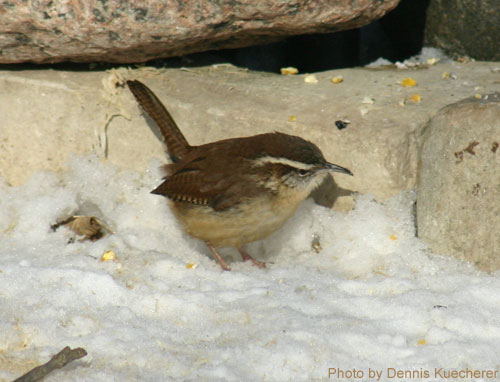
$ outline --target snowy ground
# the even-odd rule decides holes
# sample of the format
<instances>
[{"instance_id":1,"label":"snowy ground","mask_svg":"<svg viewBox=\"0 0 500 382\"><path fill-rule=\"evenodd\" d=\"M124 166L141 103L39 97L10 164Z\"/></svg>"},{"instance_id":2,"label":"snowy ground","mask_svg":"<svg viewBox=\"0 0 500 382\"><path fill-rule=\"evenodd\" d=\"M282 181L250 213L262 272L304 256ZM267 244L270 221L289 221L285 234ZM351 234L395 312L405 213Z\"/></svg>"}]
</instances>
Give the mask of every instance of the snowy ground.
<instances>
[{"instance_id":1,"label":"snowy ground","mask_svg":"<svg viewBox=\"0 0 500 382\"><path fill-rule=\"evenodd\" d=\"M452 259L432 255L414 236L410 196L401 196L381 206L366 195L358 198L356 208L347 215L325 209L307 201L283 229L263 242L249 246L249 252L269 263L265 271L241 262L236 252L226 252L229 259L233 255L232 272L223 272L204 246L180 232L163 198L149 193L159 182L158 161L153 161L146 173L122 172L91 157L74 158L66 174L37 173L26 185L15 189L0 183L0 381L9 381L49 358L65 346L84 347L89 355L48 376L47 381L332 381L355 368L358 373L348 381L372 381L370 371L382 371L380 380L410 380L393 374L412 371L419 381L451 381L445 372L473 370L500 371L500 277L485 274ZM50 225L78 211L99 215L116 233L95 242L67 243L71 233L64 227L52 233ZM117 261L100 262L100 256L108 249L116 252ZM318 254L311 246L314 237L318 238L322 249ZM464 380L493 381L484 373L482 379L468 378Z\"/></svg>"}]
</instances>

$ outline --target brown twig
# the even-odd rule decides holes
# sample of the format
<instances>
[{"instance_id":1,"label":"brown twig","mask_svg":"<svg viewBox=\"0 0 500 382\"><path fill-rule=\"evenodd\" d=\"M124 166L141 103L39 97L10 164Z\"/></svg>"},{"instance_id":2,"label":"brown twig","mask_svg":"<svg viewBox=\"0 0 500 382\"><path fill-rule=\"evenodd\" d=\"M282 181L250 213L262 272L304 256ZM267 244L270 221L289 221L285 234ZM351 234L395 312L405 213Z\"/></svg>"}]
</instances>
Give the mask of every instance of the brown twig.
<instances>
[{"instance_id":1,"label":"brown twig","mask_svg":"<svg viewBox=\"0 0 500 382\"><path fill-rule=\"evenodd\" d=\"M63 367L67 364L73 361L81 358L87 355L86 349L81 348L71 349L67 346L57 354L52 357L48 362L40 366L36 367L27 373L20 377L14 380L13 382L32 382L39 381L52 371Z\"/></svg>"}]
</instances>

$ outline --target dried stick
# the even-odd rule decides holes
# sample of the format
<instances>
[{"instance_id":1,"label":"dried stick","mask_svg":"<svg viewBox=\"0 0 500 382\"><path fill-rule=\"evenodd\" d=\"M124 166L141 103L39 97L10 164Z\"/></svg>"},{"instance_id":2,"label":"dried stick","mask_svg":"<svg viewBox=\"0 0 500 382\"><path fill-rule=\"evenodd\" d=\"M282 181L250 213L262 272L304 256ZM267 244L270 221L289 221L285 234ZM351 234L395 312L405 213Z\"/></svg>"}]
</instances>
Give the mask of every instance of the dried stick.
<instances>
[{"instance_id":1,"label":"dried stick","mask_svg":"<svg viewBox=\"0 0 500 382\"><path fill-rule=\"evenodd\" d=\"M40 366L36 367L27 373L12 382L32 382L39 381L52 371L63 367L67 364L73 361L81 358L87 355L86 349L81 348L71 349L68 345L61 351L55 355L46 363Z\"/></svg>"}]
</instances>

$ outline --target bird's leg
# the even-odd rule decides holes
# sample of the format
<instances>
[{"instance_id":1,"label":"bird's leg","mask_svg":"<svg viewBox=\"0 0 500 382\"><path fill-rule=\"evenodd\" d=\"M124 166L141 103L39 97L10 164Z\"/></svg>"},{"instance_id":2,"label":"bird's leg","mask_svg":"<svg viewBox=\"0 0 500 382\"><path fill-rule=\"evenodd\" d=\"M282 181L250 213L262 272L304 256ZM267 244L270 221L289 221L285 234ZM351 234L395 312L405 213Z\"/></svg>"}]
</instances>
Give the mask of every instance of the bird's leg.
<instances>
[{"instance_id":1,"label":"bird's leg","mask_svg":"<svg viewBox=\"0 0 500 382\"><path fill-rule=\"evenodd\" d=\"M207 246L211 251L214 255L219 263L221 267L224 271L230 271L231 269L228 265L223 259L217 251L215 247L210 243L209 242L205 242Z\"/></svg>"},{"instance_id":2,"label":"bird's leg","mask_svg":"<svg viewBox=\"0 0 500 382\"><path fill-rule=\"evenodd\" d=\"M264 268L266 267L265 263L260 261L256 260L252 257L241 247L238 248L238 249L242 257L243 262L244 261L246 261L250 260L253 264L254 265L260 268Z\"/></svg>"}]
</instances>

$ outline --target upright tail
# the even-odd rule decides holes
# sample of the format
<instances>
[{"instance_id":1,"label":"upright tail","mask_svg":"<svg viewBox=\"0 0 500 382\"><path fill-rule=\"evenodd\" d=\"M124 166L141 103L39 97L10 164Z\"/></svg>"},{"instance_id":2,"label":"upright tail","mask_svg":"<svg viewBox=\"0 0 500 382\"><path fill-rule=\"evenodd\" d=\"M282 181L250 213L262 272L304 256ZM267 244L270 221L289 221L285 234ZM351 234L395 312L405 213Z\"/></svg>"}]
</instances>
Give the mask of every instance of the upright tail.
<instances>
[{"instance_id":1,"label":"upright tail","mask_svg":"<svg viewBox=\"0 0 500 382\"><path fill-rule=\"evenodd\" d=\"M170 114L155 94L146 86L142 83L136 80L130 80L126 83L139 104L142 108L144 112L148 114L154 121L158 127L162 135L170 157L173 162L178 162L182 160L190 149L190 146Z\"/></svg>"}]
</instances>

